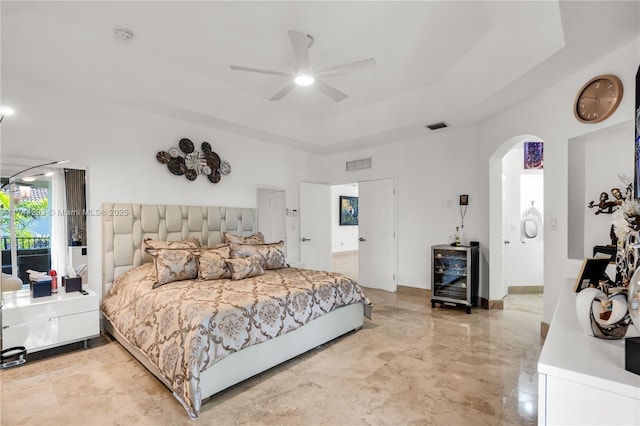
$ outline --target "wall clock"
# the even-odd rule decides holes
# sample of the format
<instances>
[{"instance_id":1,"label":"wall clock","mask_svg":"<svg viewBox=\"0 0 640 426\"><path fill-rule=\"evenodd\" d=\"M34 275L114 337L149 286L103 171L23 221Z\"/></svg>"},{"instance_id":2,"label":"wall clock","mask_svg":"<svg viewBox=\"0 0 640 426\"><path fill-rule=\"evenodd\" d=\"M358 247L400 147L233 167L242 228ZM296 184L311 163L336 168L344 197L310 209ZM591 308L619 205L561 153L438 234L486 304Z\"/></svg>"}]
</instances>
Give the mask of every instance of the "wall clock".
<instances>
[{"instance_id":1,"label":"wall clock","mask_svg":"<svg viewBox=\"0 0 640 426\"><path fill-rule=\"evenodd\" d=\"M623 86L620 80L616 76L608 74L595 77L588 81L578 92L574 105L574 113L579 122L586 123L597 123L602 121L612 115L619 105L623 95Z\"/></svg>"}]
</instances>

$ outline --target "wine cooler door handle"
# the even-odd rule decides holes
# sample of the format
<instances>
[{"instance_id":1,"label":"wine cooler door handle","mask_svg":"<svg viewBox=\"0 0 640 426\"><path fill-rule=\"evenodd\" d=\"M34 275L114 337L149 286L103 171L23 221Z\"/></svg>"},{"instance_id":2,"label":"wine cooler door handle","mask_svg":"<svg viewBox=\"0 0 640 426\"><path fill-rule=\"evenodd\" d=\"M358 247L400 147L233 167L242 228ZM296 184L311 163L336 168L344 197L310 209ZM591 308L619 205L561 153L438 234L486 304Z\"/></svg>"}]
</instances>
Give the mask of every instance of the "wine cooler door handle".
<instances>
[{"instance_id":1,"label":"wine cooler door handle","mask_svg":"<svg viewBox=\"0 0 640 426\"><path fill-rule=\"evenodd\" d=\"M303 237L301 239L302 242L311 241L311 239Z\"/></svg>"},{"instance_id":2,"label":"wine cooler door handle","mask_svg":"<svg viewBox=\"0 0 640 426\"><path fill-rule=\"evenodd\" d=\"M365 242L367 240L365 238L361 237L359 237L359 241L361 242Z\"/></svg>"}]
</instances>

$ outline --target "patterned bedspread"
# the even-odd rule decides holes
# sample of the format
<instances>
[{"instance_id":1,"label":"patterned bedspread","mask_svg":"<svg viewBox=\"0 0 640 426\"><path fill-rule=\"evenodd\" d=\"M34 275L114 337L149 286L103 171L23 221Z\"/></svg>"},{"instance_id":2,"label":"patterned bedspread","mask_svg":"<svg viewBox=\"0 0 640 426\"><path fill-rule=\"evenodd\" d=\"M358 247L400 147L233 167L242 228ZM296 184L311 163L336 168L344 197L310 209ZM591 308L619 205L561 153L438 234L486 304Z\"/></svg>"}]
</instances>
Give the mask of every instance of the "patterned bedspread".
<instances>
[{"instance_id":1,"label":"patterned bedspread","mask_svg":"<svg viewBox=\"0 0 640 426\"><path fill-rule=\"evenodd\" d=\"M370 303L357 283L343 274L292 268L265 271L265 275L236 281L226 279L206 281L177 281L152 290L152 281L144 280L152 264L145 264L116 279L103 299L101 308L107 318L121 335L144 352L152 363L156 365L192 417L199 416L201 402L200 373L216 362L239 350L268 340L298 328L312 320L341 306L363 302L366 313L370 312Z\"/></svg>"}]
</instances>

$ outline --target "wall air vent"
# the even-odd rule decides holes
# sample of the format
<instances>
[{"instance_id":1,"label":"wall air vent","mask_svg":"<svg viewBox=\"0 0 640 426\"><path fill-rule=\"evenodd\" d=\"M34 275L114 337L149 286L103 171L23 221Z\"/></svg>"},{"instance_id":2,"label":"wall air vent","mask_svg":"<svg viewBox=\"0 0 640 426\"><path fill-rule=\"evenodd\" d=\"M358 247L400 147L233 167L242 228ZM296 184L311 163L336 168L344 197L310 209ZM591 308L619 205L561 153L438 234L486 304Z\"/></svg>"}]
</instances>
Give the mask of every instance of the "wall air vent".
<instances>
[{"instance_id":1,"label":"wall air vent","mask_svg":"<svg viewBox=\"0 0 640 426\"><path fill-rule=\"evenodd\" d=\"M346 162L346 171L352 171L371 168L371 157L368 158L351 161Z\"/></svg>"},{"instance_id":2,"label":"wall air vent","mask_svg":"<svg viewBox=\"0 0 640 426\"><path fill-rule=\"evenodd\" d=\"M442 121L440 122L434 123L424 126L431 130L435 130L448 127L448 125L446 122Z\"/></svg>"}]
</instances>

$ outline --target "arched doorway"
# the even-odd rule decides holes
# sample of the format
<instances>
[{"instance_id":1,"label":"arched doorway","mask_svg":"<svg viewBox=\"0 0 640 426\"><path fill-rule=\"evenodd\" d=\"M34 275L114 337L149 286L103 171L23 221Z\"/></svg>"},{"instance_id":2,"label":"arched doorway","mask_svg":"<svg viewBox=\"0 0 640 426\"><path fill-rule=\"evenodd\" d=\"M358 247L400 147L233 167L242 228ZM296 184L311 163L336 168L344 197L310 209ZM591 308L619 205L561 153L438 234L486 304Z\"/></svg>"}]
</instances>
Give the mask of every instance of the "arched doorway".
<instances>
[{"instance_id":1,"label":"arched doorway","mask_svg":"<svg viewBox=\"0 0 640 426\"><path fill-rule=\"evenodd\" d=\"M542 142L541 138L528 134L513 136L503 143L490 157L490 273L489 297L493 305L501 305L502 298L507 295L510 285L513 291L540 291L543 284L543 213L544 209L543 182L543 169L527 168L525 164L525 142ZM535 223L535 210L540 214L540 223Z\"/></svg>"}]
</instances>

